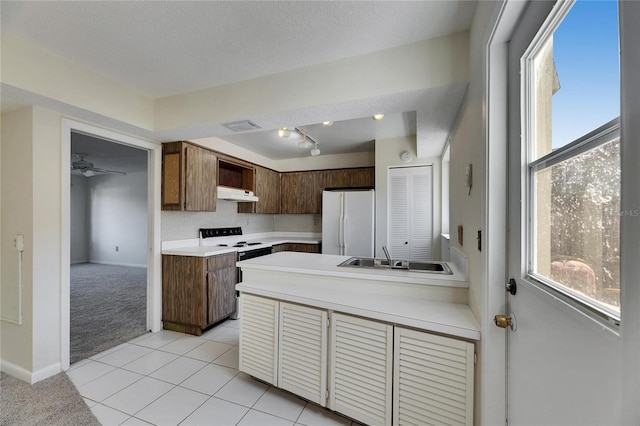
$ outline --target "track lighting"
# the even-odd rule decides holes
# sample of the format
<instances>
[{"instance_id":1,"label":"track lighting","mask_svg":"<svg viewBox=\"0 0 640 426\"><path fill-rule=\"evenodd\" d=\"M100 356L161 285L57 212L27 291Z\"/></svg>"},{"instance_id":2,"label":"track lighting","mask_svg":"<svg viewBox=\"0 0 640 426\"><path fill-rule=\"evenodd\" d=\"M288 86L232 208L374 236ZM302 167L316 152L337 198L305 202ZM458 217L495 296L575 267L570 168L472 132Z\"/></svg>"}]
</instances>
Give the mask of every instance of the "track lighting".
<instances>
[{"instance_id":1,"label":"track lighting","mask_svg":"<svg viewBox=\"0 0 640 426\"><path fill-rule=\"evenodd\" d=\"M311 148L313 147L313 143L308 140L306 138L298 142L298 148L302 150L306 150Z\"/></svg>"},{"instance_id":2,"label":"track lighting","mask_svg":"<svg viewBox=\"0 0 640 426\"><path fill-rule=\"evenodd\" d=\"M316 156L320 154L320 150L318 147L318 143L309 136L305 131L298 128L294 126L293 131L302 137L298 144L298 148L301 150L307 150L311 149L310 153L312 156ZM292 131L285 127L278 129L278 136L284 138L290 137Z\"/></svg>"}]
</instances>

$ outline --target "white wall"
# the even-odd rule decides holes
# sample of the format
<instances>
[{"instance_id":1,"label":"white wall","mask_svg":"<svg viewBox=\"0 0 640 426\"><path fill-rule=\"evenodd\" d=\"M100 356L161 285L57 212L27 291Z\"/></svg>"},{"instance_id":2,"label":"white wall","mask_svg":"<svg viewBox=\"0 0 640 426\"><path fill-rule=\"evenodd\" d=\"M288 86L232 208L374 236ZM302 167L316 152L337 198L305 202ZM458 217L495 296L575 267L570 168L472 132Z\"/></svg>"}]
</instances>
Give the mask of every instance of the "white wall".
<instances>
[{"instance_id":1,"label":"white wall","mask_svg":"<svg viewBox=\"0 0 640 426\"><path fill-rule=\"evenodd\" d=\"M281 214L279 215L274 215L274 231L291 232L309 232L322 233L322 215L320 214L315 215L311 214Z\"/></svg>"},{"instance_id":2,"label":"white wall","mask_svg":"<svg viewBox=\"0 0 640 426\"><path fill-rule=\"evenodd\" d=\"M26 108L2 115L2 189L2 214L1 218L2 262L0 290L1 312L2 317L18 321L18 257L12 242L16 234L24 234L25 248L23 256L23 322L21 326L2 320L0 337L1 341L0 349L2 371L8 371L24 380L30 380L30 375L33 365L33 278L32 274L33 264L33 199L32 195L34 168L32 161L33 140L33 108Z\"/></svg>"},{"instance_id":3,"label":"white wall","mask_svg":"<svg viewBox=\"0 0 640 426\"><path fill-rule=\"evenodd\" d=\"M61 169L61 117L58 113L38 107L33 107L33 158L34 182L32 195L33 199L33 297L33 380L39 380L61 371L61 355L61 304L51 302L60 300L61 284L61 199L60 195Z\"/></svg>"},{"instance_id":4,"label":"white wall","mask_svg":"<svg viewBox=\"0 0 640 426\"><path fill-rule=\"evenodd\" d=\"M469 304L484 332L489 326L482 321L488 313L482 312L482 299L484 294L482 278L484 273L483 260L475 239L477 230L481 229L483 204L484 148L483 101L485 54L483 43L496 2L478 2L470 34L470 81L464 101L450 137L449 192L449 224L450 246L459 248L468 258L469 284ZM482 340L478 345L477 351L480 355L477 367L476 382L475 423L490 419L490 425L498 421L504 422L504 394L496 391L504 392L504 386L498 385L490 386L490 380L482 375L488 370L487 361L482 357L488 352L482 349ZM473 167L473 187L470 194L465 186L465 169L470 163ZM496 375L499 381L504 382L504 352L501 357L498 350L493 362L502 368L502 375ZM463 226L463 245L458 244L458 224ZM484 393L489 389L500 396L496 398ZM496 405L490 406L493 401Z\"/></svg>"},{"instance_id":5,"label":"white wall","mask_svg":"<svg viewBox=\"0 0 640 426\"><path fill-rule=\"evenodd\" d=\"M441 208L440 177L440 170L441 162L440 158L416 158L416 141L415 136L375 140L375 178L376 200L376 231L375 253L376 257L383 256L382 246L387 244L387 195L388 171L389 167L404 166L433 165L433 233L432 252L434 256L439 256L440 250L440 239L441 227L440 212ZM408 151L413 157L412 162L406 163L401 161L400 154L404 151Z\"/></svg>"},{"instance_id":6,"label":"white wall","mask_svg":"<svg viewBox=\"0 0 640 426\"><path fill-rule=\"evenodd\" d=\"M237 213L237 202L218 200L217 203L216 212L189 212L167 211L162 212L162 241L198 238L198 229L203 228L232 227L242 227L243 234L262 232L269 232L274 230L274 215L268 214L241 214Z\"/></svg>"},{"instance_id":7,"label":"white wall","mask_svg":"<svg viewBox=\"0 0 640 426\"><path fill-rule=\"evenodd\" d=\"M72 264L88 262L90 258L89 244L90 240L88 190L88 178L81 176L71 175L70 202L70 258Z\"/></svg>"},{"instance_id":8,"label":"white wall","mask_svg":"<svg viewBox=\"0 0 640 426\"><path fill-rule=\"evenodd\" d=\"M102 175L88 178L90 229L90 262L99 263L146 267L147 263L148 231L147 176L146 172L123 175Z\"/></svg>"}]
</instances>

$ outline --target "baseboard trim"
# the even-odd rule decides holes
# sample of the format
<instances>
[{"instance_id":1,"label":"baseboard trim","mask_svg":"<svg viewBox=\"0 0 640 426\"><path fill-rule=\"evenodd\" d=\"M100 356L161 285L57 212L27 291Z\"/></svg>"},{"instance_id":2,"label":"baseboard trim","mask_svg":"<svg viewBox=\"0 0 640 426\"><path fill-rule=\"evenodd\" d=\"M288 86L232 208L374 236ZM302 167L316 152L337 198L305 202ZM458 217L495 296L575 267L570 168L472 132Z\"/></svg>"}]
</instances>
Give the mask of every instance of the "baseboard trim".
<instances>
[{"instance_id":1,"label":"baseboard trim","mask_svg":"<svg viewBox=\"0 0 640 426\"><path fill-rule=\"evenodd\" d=\"M71 261L70 264L72 265L85 263L89 263L89 260L77 260L75 261Z\"/></svg>"},{"instance_id":2,"label":"baseboard trim","mask_svg":"<svg viewBox=\"0 0 640 426\"><path fill-rule=\"evenodd\" d=\"M39 381L55 375L61 372L62 368L61 363L58 362L49 366L32 373L31 377L32 381L31 384L35 383Z\"/></svg>"},{"instance_id":3,"label":"baseboard trim","mask_svg":"<svg viewBox=\"0 0 640 426\"><path fill-rule=\"evenodd\" d=\"M102 264L106 265L121 266L133 267L142 268L147 268L147 265L124 263L114 262L104 261L90 260L89 263Z\"/></svg>"},{"instance_id":4,"label":"baseboard trim","mask_svg":"<svg viewBox=\"0 0 640 426\"><path fill-rule=\"evenodd\" d=\"M0 359L0 370L5 373L17 378L27 383L31 383L31 376L32 376L31 372L17 365L7 361L3 359Z\"/></svg>"},{"instance_id":5,"label":"baseboard trim","mask_svg":"<svg viewBox=\"0 0 640 426\"><path fill-rule=\"evenodd\" d=\"M32 384L52 376L61 372L62 371L60 363L56 363L35 372L31 372L22 367L2 359L0 361L0 370L5 373L17 378L25 382Z\"/></svg>"}]
</instances>

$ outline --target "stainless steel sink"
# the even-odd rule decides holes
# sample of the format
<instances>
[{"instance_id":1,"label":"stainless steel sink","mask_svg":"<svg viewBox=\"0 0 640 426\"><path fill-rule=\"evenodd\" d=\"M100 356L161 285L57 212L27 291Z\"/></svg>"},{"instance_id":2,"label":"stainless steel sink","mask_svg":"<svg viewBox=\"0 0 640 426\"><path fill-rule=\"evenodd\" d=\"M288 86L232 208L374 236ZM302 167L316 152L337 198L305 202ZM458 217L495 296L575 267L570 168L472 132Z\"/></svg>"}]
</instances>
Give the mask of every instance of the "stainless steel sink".
<instances>
[{"instance_id":1,"label":"stainless steel sink","mask_svg":"<svg viewBox=\"0 0 640 426\"><path fill-rule=\"evenodd\" d=\"M442 262L426 261L411 261L391 260L391 264L387 259L356 257L351 257L337 266L342 267L366 268L387 269L397 269L406 270L414 272L421 272L439 274L453 274L451 270L446 263Z\"/></svg>"}]
</instances>

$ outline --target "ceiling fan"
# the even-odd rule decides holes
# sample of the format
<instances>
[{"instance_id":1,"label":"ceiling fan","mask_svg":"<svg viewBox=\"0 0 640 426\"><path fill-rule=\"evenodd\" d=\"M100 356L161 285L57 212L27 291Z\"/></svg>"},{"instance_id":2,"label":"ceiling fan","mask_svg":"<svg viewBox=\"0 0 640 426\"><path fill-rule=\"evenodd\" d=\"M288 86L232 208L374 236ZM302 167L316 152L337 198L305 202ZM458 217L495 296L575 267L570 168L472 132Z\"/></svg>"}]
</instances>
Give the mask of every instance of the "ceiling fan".
<instances>
[{"instance_id":1,"label":"ceiling fan","mask_svg":"<svg viewBox=\"0 0 640 426\"><path fill-rule=\"evenodd\" d=\"M90 162L84 159L88 154L80 153L73 153L78 158L71 163L71 174L79 174L83 176L88 177L94 176L98 174L115 174L126 175L126 172L105 169L94 167L93 163Z\"/></svg>"}]
</instances>

